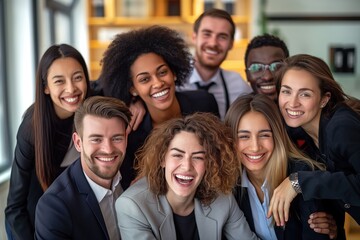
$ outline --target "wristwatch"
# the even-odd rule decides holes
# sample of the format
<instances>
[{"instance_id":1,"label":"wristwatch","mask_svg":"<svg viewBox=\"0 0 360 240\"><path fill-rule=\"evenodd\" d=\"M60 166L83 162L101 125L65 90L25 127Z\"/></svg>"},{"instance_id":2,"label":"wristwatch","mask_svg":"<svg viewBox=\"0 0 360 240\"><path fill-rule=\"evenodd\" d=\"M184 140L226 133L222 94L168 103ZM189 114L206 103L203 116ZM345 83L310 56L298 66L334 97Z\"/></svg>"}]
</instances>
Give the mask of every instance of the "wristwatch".
<instances>
[{"instance_id":1,"label":"wristwatch","mask_svg":"<svg viewBox=\"0 0 360 240\"><path fill-rule=\"evenodd\" d=\"M291 173L289 177L289 179L291 183L293 188L297 194L302 193L301 187L300 187L298 179L298 174L296 171L295 173Z\"/></svg>"}]
</instances>

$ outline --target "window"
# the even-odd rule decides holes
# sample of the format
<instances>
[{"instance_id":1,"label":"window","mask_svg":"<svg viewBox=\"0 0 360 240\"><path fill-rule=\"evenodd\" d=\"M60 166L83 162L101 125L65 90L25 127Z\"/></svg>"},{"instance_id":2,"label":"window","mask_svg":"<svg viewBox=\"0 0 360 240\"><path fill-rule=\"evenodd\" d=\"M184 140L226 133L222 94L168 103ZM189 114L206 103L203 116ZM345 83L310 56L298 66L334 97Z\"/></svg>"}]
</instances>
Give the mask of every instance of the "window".
<instances>
[{"instance_id":1,"label":"window","mask_svg":"<svg viewBox=\"0 0 360 240\"><path fill-rule=\"evenodd\" d=\"M4 0L0 0L0 173L2 172L10 166L11 162L10 155L11 157L9 130L8 120L7 101L7 93L6 88L7 90L6 79L6 58L5 43L6 45L5 38L5 19Z\"/></svg>"}]
</instances>

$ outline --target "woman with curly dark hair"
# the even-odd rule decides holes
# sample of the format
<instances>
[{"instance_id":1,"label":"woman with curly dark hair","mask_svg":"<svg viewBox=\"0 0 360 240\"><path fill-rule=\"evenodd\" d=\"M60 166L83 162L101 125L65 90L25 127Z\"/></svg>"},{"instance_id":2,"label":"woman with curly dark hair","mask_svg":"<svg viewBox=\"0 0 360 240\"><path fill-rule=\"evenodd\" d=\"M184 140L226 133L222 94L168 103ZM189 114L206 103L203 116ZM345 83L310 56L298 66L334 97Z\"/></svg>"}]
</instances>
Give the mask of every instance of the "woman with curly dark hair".
<instances>
[{"instance_id":1,"label":"woman with curly dark hair","mask_svg":"<svg viewBox=\"0 0 360 240\"><path fill-rule=\"evenodd\" d=\"M192 69L191 61L192 57L186 43L177 32L166 27L158 26L151 26L151 27L135 30L117 35L106 51L102 60L103 66L99 81L105 96L110 96L119 98L129 105L135 99L139 98L145 103L146 113L143 120L138 128L129 134L127 153L121 168L122 180L122 185L125 190L135 177L133 168L134 160L134 154L138 148L142 145L152 129L167 120L196 112L211 112L219 116L218 109L216 101L212 95L204 91L198 91L175 93L175 84L182 84L188 77Z\"/></svg>"},{"instance_id":2,"label":"woman with curly dark hair","mask_svg":"<svg viewBox=\"0 0 360 240\"><path fill-rule=\"evenodd\" d=\"M238 207L234 198L232 191L240 172L234 143L231 137L230 129L225 126L217 117L209 113L197 113L181 118L176 118L168 121L154 129L137 155L139 161L137 167L139 180L120 196L115 205L117 217L122 239L181 239L220 239L224 236L228 239L257 239L256 235L250 230L243 213Z\"/></svg>"}]
</instances>

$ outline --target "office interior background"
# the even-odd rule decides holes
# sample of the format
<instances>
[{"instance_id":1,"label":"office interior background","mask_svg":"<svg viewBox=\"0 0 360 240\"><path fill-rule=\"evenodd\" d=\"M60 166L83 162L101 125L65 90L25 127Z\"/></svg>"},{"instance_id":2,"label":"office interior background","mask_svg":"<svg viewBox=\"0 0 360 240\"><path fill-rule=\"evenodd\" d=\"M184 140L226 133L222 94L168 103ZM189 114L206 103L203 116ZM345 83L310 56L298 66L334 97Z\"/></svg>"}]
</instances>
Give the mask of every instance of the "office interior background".
<instances>
[{"instance_id":1,"label":"office interior background","mask_svg":"<svg viewBox=\"0 0 360 240\"><path fill-rule=\"evenodd\" d=\"M191 31L192 21L204 7L215 6L229 9L235 16L238 11L242 15L236 18L238 29L237 33L238 49L229 54L229 59L223 67L237 71L244 76L243 56L248 40L265 31L276 34L286 42L291 54L306 53L320 57L332 66L335 78L341 85L347 94L360 98L360 0L354 0L190 0L42 0L0 0L0 239L6 239L3 223L11 164L16 140L16 133L24 112L34 100L35 90L35 77L38 60L47 48L53 43L69 43L78 49L86 59L93 80L97 78L100 71L99 60L113 34L149 24L167 24L183 33L185 38ZM348 223L349 237L360 233L359 227L351 219ZM156 17L147 18L155 13ZM176 15L168 18L167 15Z\"/></svg>"}]
</instances>

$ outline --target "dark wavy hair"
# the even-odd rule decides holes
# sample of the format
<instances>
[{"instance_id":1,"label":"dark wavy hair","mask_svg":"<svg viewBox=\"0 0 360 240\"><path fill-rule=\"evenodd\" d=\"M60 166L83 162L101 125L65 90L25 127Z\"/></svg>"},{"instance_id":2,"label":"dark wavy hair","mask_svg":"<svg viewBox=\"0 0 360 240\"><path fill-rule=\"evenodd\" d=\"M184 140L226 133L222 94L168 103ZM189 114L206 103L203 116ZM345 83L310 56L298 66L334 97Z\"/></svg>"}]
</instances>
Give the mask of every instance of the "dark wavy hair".
<instances>
[{"instance_id":1,"label":"dark wavy hair","mask_svg":"<svg viewBox=\"0 0 360 240\"><path fill-rule=\"evenodd\" d=\"M289 51L284 41L277 37L277 36L272 35L265 33L267 34L260 35L253 38L248 45L245 54L245 59L244 57L245 62L245 66L247 64L248 56L251 50L257 48L268 46L277 47L282 49L284 53L286 58L289 57Z\"/></svg>"},{"instance_id":2,"label":"dark wavy hair","mask_svg":"<svg viewBox=\"0 0 360 240\"><path fill-rule=\"evenodd\" d=\"M137 164L138 178L146 176L149 185L150 191L157 195L162 195L166 194L168 190L164 170L161 165L165 160L165 156L169 146L175 135L182 131L193 133L199 138L200 143L204 148L205 152L206 166L205 174L200 184L197 189L195 196L205 205L209 204L216 198L219 193L230 194L235 184L240 173L239 168L239 162L237 158L235 145L231 135L230 129L223 124L216 116L210 113L196 113L182 118L175 118L168 121L153 130L142 147L136 154Z\"/></svg>"},{"instance_id":3,"label":"dark wavy hair","mask_svg":"<svg viewBox=\"0 0 360 240\"><path fill-rule=\"evenodd\" d=\"M64 44L53 45L46 50L41 59L38 66L36 78L36 84L35 101L32 107L34 108L33 121L35 144L35 166L38 179L43 190L47 189L57 176L59 166L55 166L53 162L55 158L54 143L55 139L53 137L56 130L53 127L55 119L57 118L50 95L44 93L45 88L47 85L47 78L49 69L55 60L66 57L75 59L82 67L87 85L86 97L90 96L90 83L88 71L85 61L80 52L70 45Z\"/></svg>"},{"instance_id":4,"label":"dark wavy hair","mask_svg":"<svg viewBox=\"0 0 360 240\"><path fill-rule=\"evenodd\" d=\"M130 72L130 68L134 62L140 55L148 53L155 53L163 58L173 72L177 79L175 84L180 85L184 83L192 71L192 63L191 65L192 56L186 43L179 33L166 27L156 25L147 28L143 28L116 35L106 51L101 61L102 67L102 71L99 78L99 82L105 96L111 96L123 100L126 104L130 104L132 97L130 93L130 89L133 85Z\"/></svg>"},{"instance_id":5,"label":"dark wavy hair","mask_svg":"<svg viewBox=\"0 0 360 240\"><path fill-rule=\"evenodd\" d=\"M314 78L318 80L318 84L322 97L327 93L331 94L330 98L326 105L322 110L322 114L328 115L340 104L345 104L352 108L356 112L360 115L360 100L346 94L336 80L335 80L329 67L323 60L317 57L311 55L303 54L299 54L288 58L284 61L284 66L280 69L276 75L277 81L277 93L279 94L282 82L283 77L288 70L293 69L297 69L304 70L310 73Z\"/></svg>"}]
</instances>

